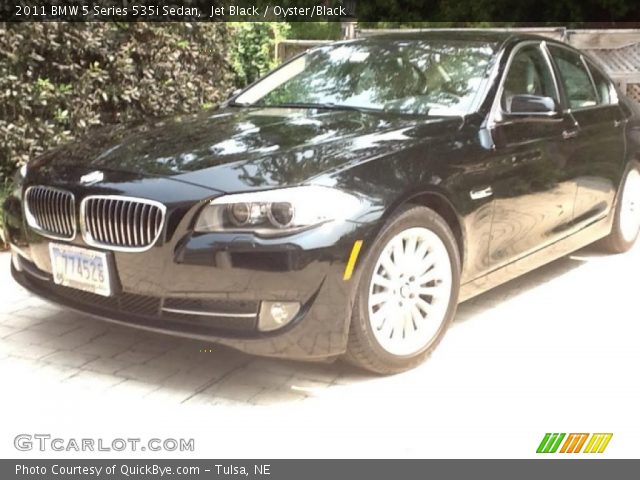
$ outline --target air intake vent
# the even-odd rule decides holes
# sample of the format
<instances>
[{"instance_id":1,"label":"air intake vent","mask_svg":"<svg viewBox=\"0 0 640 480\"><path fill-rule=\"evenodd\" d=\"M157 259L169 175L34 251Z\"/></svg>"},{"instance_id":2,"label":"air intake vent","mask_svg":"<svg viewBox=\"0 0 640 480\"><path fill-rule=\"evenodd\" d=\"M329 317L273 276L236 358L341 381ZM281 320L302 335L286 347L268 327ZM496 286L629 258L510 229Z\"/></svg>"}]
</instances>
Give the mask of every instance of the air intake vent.
<instances>
[{"instance_id":1,"label":"air intake vent","mask_svg":"<svg viewBox=\"0 0 640 480\"><path fill-rule=\"evenodd\" d=\"M143 199L118 196L89 196L82 200L80 211L81 227L84 239L88 244L108 249L126 251L142 251L151 247L157 240L161 233L164 221L166 209L164 205L154 201Z\"/></svg>"},{"instance_id":2,"label":"air intake vent","mask_svg":"<svg viewBox=\"0 0 640 480\"><path fill-rule=\"evenodd\" d=\"M74 238L76 230L75 201L72 192L48 186L33 186L28 188L25 193L25 216L30 227L42 235L59 240L70 240Z\"/></svg>"}]
</instances>

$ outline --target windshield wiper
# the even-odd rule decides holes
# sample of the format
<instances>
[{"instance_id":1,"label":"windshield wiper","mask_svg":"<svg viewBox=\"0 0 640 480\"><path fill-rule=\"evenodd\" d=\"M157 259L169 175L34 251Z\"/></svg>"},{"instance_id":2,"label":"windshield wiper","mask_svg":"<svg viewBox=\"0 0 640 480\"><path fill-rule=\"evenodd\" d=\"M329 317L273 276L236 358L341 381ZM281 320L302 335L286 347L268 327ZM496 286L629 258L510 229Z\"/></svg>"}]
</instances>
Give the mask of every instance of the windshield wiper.
<instances>
[{"instance_id":1,"label":"windshield wiper","mask_svg":"<svg viewBox=\"0 0 640 480\"><path fill-rule=\"evenodd\" d=\"M291 102L274 104L266 104L257 102L252 104L238 104L236 105L245 106L267 108L303 108L314 109L337 110L343 110L367 112L373 112L382 113L382 110L373 108L349 105L332 103L333 102L319 103Z\"/></svg>"}]
</instances>

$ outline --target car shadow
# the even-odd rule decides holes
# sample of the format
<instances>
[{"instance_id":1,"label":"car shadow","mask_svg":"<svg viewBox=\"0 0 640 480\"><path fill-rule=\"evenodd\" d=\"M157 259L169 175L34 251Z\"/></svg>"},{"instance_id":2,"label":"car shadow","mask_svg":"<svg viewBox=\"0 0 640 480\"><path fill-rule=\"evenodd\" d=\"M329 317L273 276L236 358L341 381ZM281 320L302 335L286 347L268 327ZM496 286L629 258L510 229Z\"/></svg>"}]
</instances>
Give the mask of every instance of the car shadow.
<instances>
[{"instance_id":1,"label":"car shadow","mask_svg":"<svg viewBox=\"0 0 640 480\"><path fill-rule=\"evenodd\" d=\"M11 354L57 369L62 382L88 388L125 399L131 396L177 404L269 405L303 401L328 394L333 389L338 391L363 382L378 381L379 377L341 362L314 363L254 357L223 346L134 329L101 321L90 316L66 311L43 302L15 312L16 333L0 340L9 342ZM511 281L460 305L454 326L471 321L497 304L564 275L599 255L592 247L560 259ZM24 295L28 301L40 302L33 297Z\"/></svg>"},{"instance_id":2,"label":"car shadow","mask_svg":"<svg viewBox=\"0 0 640 480\"><path fill-rule=\"evenodd\" d=\"M565 256L506 282L463 303L459 304L454 324L459 324L471 320L500 303L516 298L534 288L565 275L576 269L581 267L591 260L606 257L595 245L590 245L569 255Z\"/></svg>"}]
</instances>

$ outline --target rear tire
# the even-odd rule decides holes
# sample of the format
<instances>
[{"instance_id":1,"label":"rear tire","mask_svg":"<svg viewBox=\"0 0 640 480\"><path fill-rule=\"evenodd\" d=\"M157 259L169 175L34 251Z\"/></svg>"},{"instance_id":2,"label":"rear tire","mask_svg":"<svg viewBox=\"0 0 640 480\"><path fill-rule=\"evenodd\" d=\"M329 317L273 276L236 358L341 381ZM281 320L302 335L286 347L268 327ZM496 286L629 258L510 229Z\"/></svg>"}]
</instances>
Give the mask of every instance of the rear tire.
<instances>
[{"instance_id":1,"label":"rear tire","mask_svg":"<svg viewBox=\"0 0 640 480\"><path fill-rule=\"evenodd\" d=\"M457 306L460 277L460 259L455 237L446 222L435 212L427 208L418 206L405 208L388 221L373 245L365 261L358 285L345 360L364 369L380 374L393 374L413 368L425 360L440 342L454 317Z\"/></svg>"},{"instance_id":2,"label":"rear tire","mask_svg":"<svg viewBox=\"0 0 640 480\"><path fill-rule=\"evenodd\" d=\"M640 232L640 169L635 165L627 171L622 183L621 192L616 207L612 230L610 234L602 240L600 244L603 250L610 253L623 253L631 249L635 243Z\"/></svg>"}]
</instances>

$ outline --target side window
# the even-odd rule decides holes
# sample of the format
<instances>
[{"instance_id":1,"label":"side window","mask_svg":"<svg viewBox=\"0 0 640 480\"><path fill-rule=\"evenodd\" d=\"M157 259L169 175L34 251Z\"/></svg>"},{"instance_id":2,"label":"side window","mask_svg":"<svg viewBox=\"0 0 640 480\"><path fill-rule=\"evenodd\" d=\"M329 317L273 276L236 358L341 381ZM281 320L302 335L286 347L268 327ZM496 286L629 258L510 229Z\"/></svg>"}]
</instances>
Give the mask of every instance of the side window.
<instances>
[{"instance_id":1,"label":"side window","mask_svg":"<svg viewBox=\"0 0 640 480\"><path fill-rule=\"evenodd\" d=\"M519 95L524 94L551 97L557 101L555 87L552 76L547 63L538 45L526 45L518 50L515 54L512 60L504 82L503 91L501 102L502 109L506 112L511 112L511 102L514 95Z\"/></svg>"},{"instance_id":2,"label":"side window","mask_svg":"<svg viewBox=\"0 0 640 480\"><path fill-rule=\"evenodd\" d=\"M550 46L550 51L557 65L570 108L575 109L586 107L594 106L598 104L598 98L589 74L580 56L572 51L559 47Z\"/></svg>"},{"instance_id":3,"label":"side window","mask_svg":"<svg viewBox=\"0 0 640 480\"><path fill-rule=\"evenodd\" d=\"M594 66L591 62L587 61L587 63L593 79L598 97L598 103L602 105L614 104L617 103L617 95L611 81L602 74L599 69Z\"/></svg>"}]
</instances>

